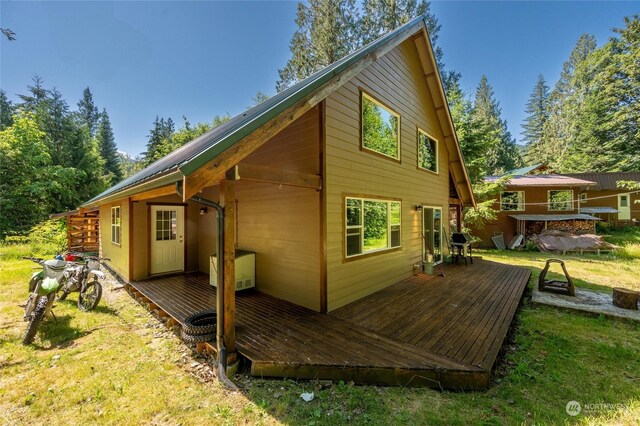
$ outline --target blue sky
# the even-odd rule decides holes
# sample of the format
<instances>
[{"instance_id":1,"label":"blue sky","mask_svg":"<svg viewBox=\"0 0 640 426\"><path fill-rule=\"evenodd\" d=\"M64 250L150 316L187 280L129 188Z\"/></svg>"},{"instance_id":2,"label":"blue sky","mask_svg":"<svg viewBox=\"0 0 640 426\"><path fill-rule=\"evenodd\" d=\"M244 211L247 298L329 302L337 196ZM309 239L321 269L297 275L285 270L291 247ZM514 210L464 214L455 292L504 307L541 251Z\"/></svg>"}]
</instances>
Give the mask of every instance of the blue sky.
<instances>
[{"instance_id":1,"label":"blue sky","mask_svg":"<svg viewBox=\"0 0 640 426\"><path fill-rule=\"evenodd\" d=\"M0 85L14 101L19 93L24 93L34 74L41 75L47 87L57 87L74 109L84 87L89 86L99 107L107 107L119 148L134 155L144 151L146 136L156 115L172 118L180 124L185 114L191 122L208 121L216 114L237 114L250 105L257 91L273 94L278 71L289 57L289 42L295 27L296 2L19 2L2 0L0 4L0 25L14 30L18 40L10 43L3 37L0 43ZM463 88L472 94L482 74L487 75L513 135L519 139L525 104L539 73L543 74L551 86L557 80L563 62L582 33L593 33L601 45L612 35L611 28L623 26L623 17L640 12L639 4L632 2L479 2L435 1L431 6L442 26L438 43L443 48L447 67L461 72Z\"/></svg>"}]
</instances>

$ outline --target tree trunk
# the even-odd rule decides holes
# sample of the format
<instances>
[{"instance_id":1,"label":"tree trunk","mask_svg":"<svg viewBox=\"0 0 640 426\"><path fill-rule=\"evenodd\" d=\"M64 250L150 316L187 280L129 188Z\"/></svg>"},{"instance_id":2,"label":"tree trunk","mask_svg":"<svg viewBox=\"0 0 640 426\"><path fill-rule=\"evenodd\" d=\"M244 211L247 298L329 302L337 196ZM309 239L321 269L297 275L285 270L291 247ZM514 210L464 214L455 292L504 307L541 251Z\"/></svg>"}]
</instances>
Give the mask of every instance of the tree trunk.
<instances>
[{"instance_id":1,"label":"tree trunk","mask_svg":"<svg viewBox=\"0 0 640 426\"><path fill-rule=\"evenodd\" d=\"M613 303L614 305L623 309L638 310L638 301L640 293L639 292L623 288L613 288Z\"/></svg>"}]
</instances>

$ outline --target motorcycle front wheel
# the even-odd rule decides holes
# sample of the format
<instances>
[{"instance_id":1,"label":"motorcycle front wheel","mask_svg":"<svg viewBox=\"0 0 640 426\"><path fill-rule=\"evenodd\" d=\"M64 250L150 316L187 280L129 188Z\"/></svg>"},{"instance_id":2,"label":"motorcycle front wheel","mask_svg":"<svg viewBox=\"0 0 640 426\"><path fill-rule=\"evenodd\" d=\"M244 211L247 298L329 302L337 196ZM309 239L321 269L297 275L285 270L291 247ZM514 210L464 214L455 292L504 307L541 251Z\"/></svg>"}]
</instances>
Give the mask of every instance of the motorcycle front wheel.
<instances>
[{"instance_id":1,"label":"motorcycle front wheel","mask_svg":"<svg viewBox=\"0 0 640 426\"><path fill-rule=\"evenodd\" d=\"M38 298L37 303L35 308L31 314L24 334L23 333L22 342L25 346L26 345L30 344L34 339L36 335L38 327L44 316L48 302L48 298L42 296Z\"/></svg>"},{"instance_id":2,"label":"motorcycle front wheel","mask_svg":"<svg viewBox=\"0 0 640 426\"><path fill-rule=\"evenodd\" d=\"M98 304L101 298L102 292L102 286L96 279L87 283L83 291L81 290L79 295L77 304L79 309L83 311L90 311L94 309Z\"/></svg>"}]
</instances>

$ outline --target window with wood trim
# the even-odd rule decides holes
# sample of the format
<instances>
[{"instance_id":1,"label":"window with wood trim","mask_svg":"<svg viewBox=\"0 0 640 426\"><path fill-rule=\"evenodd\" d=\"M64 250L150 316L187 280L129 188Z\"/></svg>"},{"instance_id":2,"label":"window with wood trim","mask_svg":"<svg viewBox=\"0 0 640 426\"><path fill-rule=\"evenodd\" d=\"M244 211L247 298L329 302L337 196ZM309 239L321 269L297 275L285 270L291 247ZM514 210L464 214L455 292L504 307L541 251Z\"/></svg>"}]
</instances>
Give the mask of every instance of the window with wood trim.
<instances>
[{"instance_id":1,"label":"window with wood trim","mask_svg":"<svg viewBox=\"0 0 640 426\"><path fill-rule=\"evenodd\" d=\"M548 190L548 211L568 211L573 210L573 190Z\"/></svg>"},{"instance_id":2,"label":"window with wood trim","mask_svg":"<svg viewBox=\"0 0 640 426\"><path fill-rule=\"evenodd\" d=\"M121 206L116 206L111 208L111 243L119 245L121 244Z\"/></svg>"},{"instance_id":3,"label":"window with wood trim","mask_svg":"<svg viewBox=\"0 0 640 426\"><path fill-rule=\"evenodd\" d=\"M373 151L396 160L400 160L400 115L396 113L372 97L361 91L361 139L362 148Z\"/></svg>"},{"instance_id":4,"label":"window with wood trim","mask_svg":"<svg viewBox=\"0 0 640 426\"><path fill-rule=\"evenodd\" d=\"M588 198L587 197L587 193L585 192L579 194L579 201L582 205L582 203L586 203Z\"/></svg>"},{"instance_id":5,"label":"window with wood trim","mask_svg":"<svg viewBox=\"0 0 640 426\"><path fill-rule=\"evenodd\" d=\"M503 191L500 196L500 211L525 211L525 198L524 191Z\"/></svg>"},{"instance_id":6,"label":"window with wood trim","mask_svg":"<svg viewBox=\"0 0 640 426\"><path fill-rule=\"evenodd\" d=\"M401 202L384 200L346 197L345 202L345 257L351 257L374 252L381 251L401 246Z\"/></svg>"},{"instance_id":7,"label":"window with wood trim","mask_svg":"<svg viewBox=\"0 0 640 426\"><path fill-rule=\"evenodd\" d=\"M433 172L438 174L438 142L424 131L418 128L418 135L417 139L418 149L418 167L421 169Z\"/></svg>"}]
</instances>

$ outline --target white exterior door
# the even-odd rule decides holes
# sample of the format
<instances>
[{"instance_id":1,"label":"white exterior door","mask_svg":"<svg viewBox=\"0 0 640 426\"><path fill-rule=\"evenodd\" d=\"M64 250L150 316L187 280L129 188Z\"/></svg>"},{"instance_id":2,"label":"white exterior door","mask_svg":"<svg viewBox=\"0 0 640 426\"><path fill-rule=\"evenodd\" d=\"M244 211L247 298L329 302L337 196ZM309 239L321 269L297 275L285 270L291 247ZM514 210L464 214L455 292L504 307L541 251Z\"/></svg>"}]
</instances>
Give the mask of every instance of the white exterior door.
<instances>
[{"instance_id":1,"label":"white exterior door","mask_svg":"<svg viewBox=\"0 0 640 426\"><path fill-rule=\"evenodd\" d=\"M618 220L631 220L630 207L630 194L618 194Z\"/></svg>"},{"instance_id":2,"label":"white exterior door","mask_svg":"<svg viewBox=\"0 0 640 426\"><path fill-rule=\"evenodd\" d=\"M155 274L184 271L184 206L151 206L151 258L150 273Z\"/></svg>"}]
</instances>

